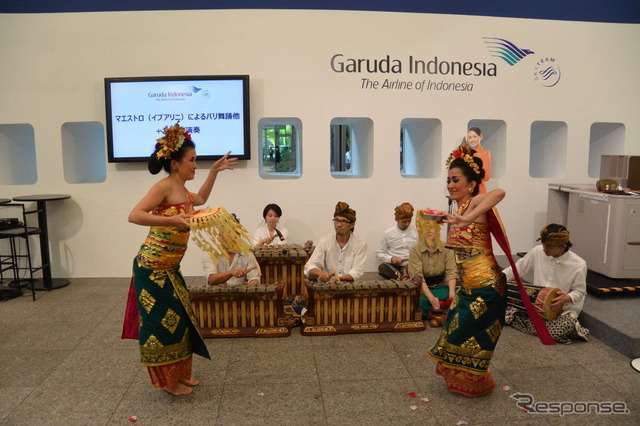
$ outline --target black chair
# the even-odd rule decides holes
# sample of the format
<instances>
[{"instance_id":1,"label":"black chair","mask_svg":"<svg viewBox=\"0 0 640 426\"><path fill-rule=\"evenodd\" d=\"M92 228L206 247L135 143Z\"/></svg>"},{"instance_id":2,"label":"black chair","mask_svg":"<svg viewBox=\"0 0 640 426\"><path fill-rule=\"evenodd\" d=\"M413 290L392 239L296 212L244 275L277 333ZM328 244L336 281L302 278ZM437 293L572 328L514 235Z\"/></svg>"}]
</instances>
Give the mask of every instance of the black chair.
<instances>
[{"instance_id":1,"label":"black chair","mask_svg":"<svg viewBox=\"0 0 640 426\"><path fill-rule=\"evenodd\" d=\"M34 272L41 270L43 266L33 267L31 259L31 253L29 241L29 236L38 235L42 232L39 227L29 227L27 224L27 213L24 204L16 203L7 203L0 205L0 209L11 209L18 210L21 217L22 221L7 229L0 229L0 240L9 240L10 255L0 254L0 278L4 278L2 275L5 271L12 270L14 279L13 284L18 289L23 287L22 281L30 283L33 299L35 302L35 282L33 276ZM24 240L25 251L21 250L20 241ZM27 278L21 278L21 272L26 271Z\"/></svg>"}]
</instances>

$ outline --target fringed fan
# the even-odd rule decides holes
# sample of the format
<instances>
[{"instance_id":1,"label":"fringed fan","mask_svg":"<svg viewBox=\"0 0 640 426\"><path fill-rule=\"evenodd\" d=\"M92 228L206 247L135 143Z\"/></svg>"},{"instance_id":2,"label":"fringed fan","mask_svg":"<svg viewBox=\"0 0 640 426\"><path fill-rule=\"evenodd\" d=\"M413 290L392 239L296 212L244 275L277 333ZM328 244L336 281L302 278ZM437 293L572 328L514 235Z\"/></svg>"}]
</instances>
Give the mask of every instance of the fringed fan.
<instances>
[{"instance_id":1,"label":"fringed fan","mask_svg":"<svg viewBox=\"0 0 640 426\"><path fill-rule=\"evenodd\" d=\"M217 207L212 209L203 209L195 212L190 221L190 226L192 233L192 238L201 249L209 254L215 263L223 255L229 262L231 258L230 253L241 253L245 254L251 251L250 237L246 229L229 213L222 207Z\"/></svg>"}]
</instances>

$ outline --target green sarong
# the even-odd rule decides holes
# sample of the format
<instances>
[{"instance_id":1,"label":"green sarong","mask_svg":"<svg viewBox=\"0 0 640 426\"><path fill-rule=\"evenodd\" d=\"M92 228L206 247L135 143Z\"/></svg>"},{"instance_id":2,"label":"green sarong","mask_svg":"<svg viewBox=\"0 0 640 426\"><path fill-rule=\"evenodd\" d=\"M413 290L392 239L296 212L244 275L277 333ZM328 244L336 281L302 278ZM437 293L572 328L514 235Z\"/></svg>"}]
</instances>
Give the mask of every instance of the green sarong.
<instances>
[{"instance_id":1,"label":"green sarong","mask_svg":"<svg viewBox=\"0 0 640 426\"><path fill-rule=\"evenodd\" d=\"M139 341L141 353L141 364L147 366L158 366L173 363L188 358L194 353L210 359L206 346L196 327L196 320L184 279L178 268L169 270L152 270L139 265L138 261L134 258L133 269L134 283L136 291L138 307L140 316Z\"/></svg>"}]
</instances>

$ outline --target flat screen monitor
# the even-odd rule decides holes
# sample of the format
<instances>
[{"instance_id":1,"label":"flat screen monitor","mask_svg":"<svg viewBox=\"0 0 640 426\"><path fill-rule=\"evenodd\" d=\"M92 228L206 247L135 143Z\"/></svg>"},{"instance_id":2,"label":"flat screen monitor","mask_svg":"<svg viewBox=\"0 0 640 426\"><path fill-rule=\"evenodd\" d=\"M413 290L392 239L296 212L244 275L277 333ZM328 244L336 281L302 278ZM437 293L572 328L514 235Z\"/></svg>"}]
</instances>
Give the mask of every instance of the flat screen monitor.
<instances>
[{"instance_id":1,"label":"flat screen monitor","mask_svg":"<svg viewBox=\"0 0 640 426\"><path fill-rule=\"evenodd\" d=\"M216 160L231 150L230 156L243 160L250 159L249 112L249 75L225 75L219 76L130 77L120 78L105 78L105 87L108 161L112 163L127 162L146 162L154 151L156 139L162 137L161 130L178 122L189 131L196 146L198 160Z\"/></svg>"}]
</instances>

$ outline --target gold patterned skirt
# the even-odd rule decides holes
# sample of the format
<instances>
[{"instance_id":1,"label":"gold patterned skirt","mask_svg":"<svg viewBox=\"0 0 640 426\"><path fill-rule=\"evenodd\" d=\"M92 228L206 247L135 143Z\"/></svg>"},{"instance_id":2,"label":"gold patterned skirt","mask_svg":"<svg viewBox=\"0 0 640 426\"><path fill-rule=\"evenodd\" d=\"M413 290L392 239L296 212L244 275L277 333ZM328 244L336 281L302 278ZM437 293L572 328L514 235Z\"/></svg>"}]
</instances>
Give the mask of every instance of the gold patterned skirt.
<instances>
[{"instance_id":1,"label":"gold patterned skirt","mask_svg":"<svg viewBox=\"0 0 640 426\"><path fill-rule=\"evenodd\" d=\"M184 280L178 268L167 270L153 270L141 266L137 259L133 261L133 277L139 313L139 341L141 356L141 364L150 367L166 365L188 359L195 353L210 359L207 348L196 327L196 320Z\"/></svg>"},{"instance_id":2,"label":"gold patterned skirt","mask_svg":"<svg viewBox=\"0 0 640 426\"><path fill-rule=\"evenodd\" d=\"M489 371L489 365L504 324L506 301L505 291L506 283L503 275L490 249L470 248L454 248L463 288L457 292L450 308L440 336L436 344L427 351L427 356L438 361L437 373L445 378L449 391L469 396L479 396L490 391L496 385Z\"/></svg>"}]
</instances>

